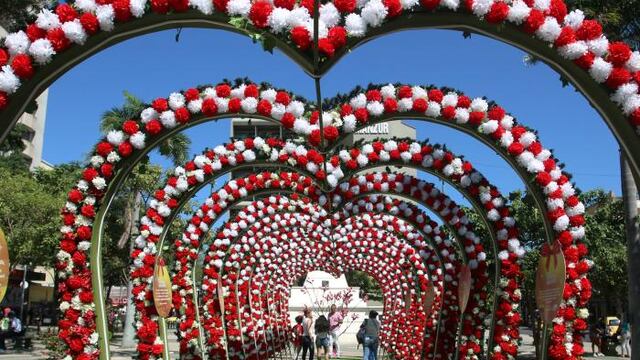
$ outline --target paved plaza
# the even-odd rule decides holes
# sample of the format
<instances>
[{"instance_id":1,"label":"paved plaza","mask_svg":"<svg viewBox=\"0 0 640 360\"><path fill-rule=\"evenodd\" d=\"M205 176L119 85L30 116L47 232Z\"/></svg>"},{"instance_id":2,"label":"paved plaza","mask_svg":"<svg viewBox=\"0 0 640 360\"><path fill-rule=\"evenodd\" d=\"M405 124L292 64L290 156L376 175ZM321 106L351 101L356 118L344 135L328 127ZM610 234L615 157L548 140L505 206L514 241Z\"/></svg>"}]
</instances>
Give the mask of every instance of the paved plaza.
<instances>
[{"instance_id":1,"label":"paved plaza","mask_svg":"<svg viewBox=\"0 0 640 360\"><path fill-rule=\"evenodd\" d=\"M45 346L39 341L35 340L33 349L29 351L15 351L11 350L10 341L8 341L9 350L5 353L0 353L0 359L5 360L47 360ZM535 359L535 353L533 345L533 339L531 335L531 330L527 328L521 328L522 338L523 342L519 354L518 359L526 360ZM356 348L355 339L345 338L341 340L343 360L360 358L362 354L362 348ZM116 337L112 343L112 360L128 360L133 358L136 350L132 348L122 348L119 344L119 337ZM178 345L174 338L171 343L171 359L178 359ZM613 357L607 356L596 358L605 360L626 359L622 357ZM591 344L586 341L584 346L587 351L591 350ZM587 358L593 357L588 351L585 356ZM37 340L37 335L33 337Z\"/></svg>"}]
</instances>

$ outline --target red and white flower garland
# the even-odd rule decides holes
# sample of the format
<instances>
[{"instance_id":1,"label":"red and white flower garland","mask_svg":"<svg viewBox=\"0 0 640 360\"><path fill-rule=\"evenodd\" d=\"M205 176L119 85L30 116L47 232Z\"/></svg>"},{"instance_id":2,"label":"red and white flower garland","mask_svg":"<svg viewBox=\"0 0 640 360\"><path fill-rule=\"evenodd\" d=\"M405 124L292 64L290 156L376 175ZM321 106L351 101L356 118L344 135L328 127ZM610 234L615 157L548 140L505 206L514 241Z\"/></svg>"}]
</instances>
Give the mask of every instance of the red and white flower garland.
<instances>
[{"instance_id":1,"label":"red and white flower garland","mask_svg":"<svg viewBox=\"0 0 640 360\"><path fill-rule=\"evenodd\" d=\"M603 33L601 24L596 20L586 19L584 13L578 9L569 12L563 0L422 0L370 0L366 1L334 0L320 6L318 30L320 55L330 57L347 45L347 41L364 37L370 29L378 27L403 15L410 16L413 12L442 11L468 12L491 24L511 23L546 45L554 47L560 56L588 72L594 81L604 85L610 89L612 99L640 134L640 97L638 86L640 82L640 53L622 42L610 42ZM309 0L294 1L236 0L114 0L76 0L75 2L59 4L54 10L44 9L38 13L36 21L22 30L7 35L0 50L0 110L6 107L12 95L42 67L51 62L55 55L62 53L74 46L81 46L95 34L112 32L119 25L147 15L185 12L192 9L204 15L220 12L231 17L243 17L259 31L266 31L283 38L300 51L310 51L313 46L314 25L313 20L314 2Z\"/></svg>"}]
</instances>

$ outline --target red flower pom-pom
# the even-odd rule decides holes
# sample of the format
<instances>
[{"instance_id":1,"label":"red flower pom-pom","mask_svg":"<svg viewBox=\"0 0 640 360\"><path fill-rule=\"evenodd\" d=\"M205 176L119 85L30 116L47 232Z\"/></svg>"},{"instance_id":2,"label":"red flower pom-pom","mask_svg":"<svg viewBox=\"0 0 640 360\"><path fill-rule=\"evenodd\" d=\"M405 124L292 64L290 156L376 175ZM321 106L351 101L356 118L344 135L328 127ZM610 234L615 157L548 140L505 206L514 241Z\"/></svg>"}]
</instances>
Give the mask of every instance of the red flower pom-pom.
<instances>
[{"instance_id":1,"label":"red flower pom-pom","mask_svg":"<svg viewBox=\"0 0 640 360\"><path fill-rule=\"evenodd\" d=\"M531 34L538 30L545 20L545 14L541 11L536 9L532 9L528 16L523 24L523 30L527 33Z\"/></svg>"},{"instance_id":2,"label":"red flower pom-pom","mask_svg":"<svg viewBox=\"0 0 640 360\"><path fill-rule=\"evenodd\" d=\"M188 10L189 8L189 1L187 0L169 0L170 5L173 10L177 12L184 12Z\"/></svg>"},{"instance_id":3,"label":"red flower pom-pom","mask_svg":"<svg viewBox=\"0 0 640 360\"><path fill-rule=\"evenodd\" d=\"M578 66L585 70L589 70L593 64L593 63L595 59L595 54L589 51L585 54L579 58L573 61L578 65Z\"/></svg>"},{"instance_id":4,"label":"red flower pom-pom","mask_svg":"<svg viewBox=\"0 0 640 360\"><path fill-rule=\"evenodd\" d=\"M47 38L56 52L60 52L66 50L70 45L70 41L66 36L62 28L57 28L47 31Z\"/></svg>"},{"instance_id":5,"label":"red flower pom-pom","mask_svg":"<svg viewBox=\"0 0 640 360\"><path fill-rule=\"evenodd\" d=\"M230 96L231 92L231 87L227 84L219 84L221 85L217 85L215 89L216 91L216 95L221 98L225 98Z\"/></svg>"},{"instance_id":6,"label":"red flower pom-pom","mask_svg":"<svg viewBox=\"0 0 640 360\"><path fill-rule=\"evenodd\" d=\"M346 41L347 33L345 29L343 27L339 26L334 26L336 27L331 28L328 33L328 38L331 42L336 50L346 45Z\"/></svg>"},{"instance_id":7,"label":"red flower pom-pom","mask_svg":"<svg viewBox=\"0 0 640 360\"><path fill-rule=\"evenodd\" d=\"M323 39L319 39L318 44L319 51L326 56L330 58L334 56L335 52L335 48L332 42L327 38L321 38Z\"/></svg>"},{"instance_id":8,"label":"red flower pom-pom","mask_svg":"<svg viewBox=\"0 0 640 360\"><path fill-rule=\"evenodd\" d=\"M34 41L45 37L47 32L44 30L40 28L35 24L29 24L26 29L26 33L30 41L34 42Z\"/></svg>"},{"instance_id":9,"label":"red flower pom-pom","mask_svg":"<svg viewBox=\"0 0 640 360\"><path fill-rule=\"evenodd\" d=\"M300 6L307 9L310 15L313 17L315 13L315 11L314 4L315 6L314 0L301 0L300 2Z\"/></svg>"},{"instance_id":10,"label":"red flower pom-pom","mask_svg":"<svg viewBox=\"0 0 640 360\"><path fill-rule=\"evenodd\" d=\"M152 11L158 13L162 14L166 14L169 10L169 1L167 0L151 0L151 7Z\"/></svg>"},{"instance_id":11,"label":"red flower pom-pom","mask_svg":"<svg viewBox=\"0 0 640 360\"><path fill-rule=\"evenodd\" d=\"M421 98L414 100L412 110L417 112L422 113L426 112L426 111L428 107L428 103L425 99Z\"/></svg>"},{"instance_id":12,"label":"red flower pom-pom","mask_svg":"<svg viewBox=\"0 0 640 360\"><path fill-rule=\"evenodd\" d=\"M218 108L216 103L214 99L210 98L206 98L208 99L203 100L202 107L202 113L206 116L213 116L217 114Z\"/></svg>"},{"instance_id":13,"label":"red flower pom-pom","mask_svg":"<svg viewBox=\"0 0 640 360\"><path fill-rule=\"evenodd\" d=\"M128 142L122 142L118 147L118 153L123 157L128 157L133 151L133 146Z\"/></svg>"},{"instance_id":14,"label":"red flower pom-pom","mask_svg":"<svg viewBox=\"0 0 640 360\"><path fill-rule=\"evenodd\" d=\"M602 25L598 21L594 20L584 20L581 25L576 32L576 37L580 40L594 40L602 35Z\"/></svg>"},{"instance_id":15,"label":"red flower pom-pom","mask_svg":"<svg viewBox=\"0 0 640 360\"><path fill-rule=\"evenodd\" d=\"M290 113L285 113L282 118L281 121L282 125L286 128L288 129L292 129L294 125L295 119L295 117Z\"/></svg>"},{"instance_id":16,"label":"red flower pom-pom","mask_svg":"<svg viewBox=\"0 0 640 360\"><path fill-rule=\"evenodd\" d=\"M316 146L319 145L321 140L320 131L319 129L314 129L309 136L309 141L312 145Z\"/></svg>"},{"instance_id":17,"label":"red flower pom-pom","mask_svg":"<svg viewBox=\"0 0 640 360\"><path fill-rule=\"evenodd\" d=\"M296 1L294 0L274 0L274 4L276 7L285 8L289 10L291 10L294 8Z\"/></svg>"},{"instance_id":18,"label":"red flower pom-pom","mask_svg":"<svg viewBox=\"0 0 640 360\"><path fill-rule=\"evenodd\" d=\"M111 4L114 10L115 19L120 22L126 22L130 20L132 15L130 9L130 0L114 0L112 4Z\"/></svg>"},{"instance_id":19,"label":"red flower pom-pom","mask_svg":"<svg viewBox=\"0 0 640 360\"><path fill-rule=\"evenodd\" d=\"M330 142L332 142L338 138L339 134L339 133L338 129L334 126L326 126L328 127L324 127L324 138Z\"/></svg>"},{"instance_id":20,"label":"red flower pom-pom","mask_svg":"<svg viewBox=\"0 0 640 360\"><path fill-rule=\"evenodd\" d=\"M622 67L627 63L630 58L632 54L632 50L630 48L626 43L622 42L614 42L609 44L609 52L607 56L607 61L611 62L614 66L618 67Z\"/></svg>"},{"instance_id":21,"label":"red flower pom-pom","mask_svg":"<svg viewBox=\"0 0 640 360\"><path fill-rule=\"evenodd\" d=\"M13 59L11 66L15 74L19 77L23 79L28 79L32 77L34 73L34 71L31 59L28 54L17 54Z\"/></svg>"},{"instance_id":22,"label":"red flower pom-pom","mask_svg":"<svg viewBox=\"0 0 640 360\"><path fill-rule=\"evenodd\" d=\"M124 132L130 135L132 135L137 132L138 132L139 128L139 126L137 122L133 120L128 120L123 123L123 124L122 128Z\"/></svg>"},{"instance_id":23,"label":"red flower pom-pom","mask_svg":"<svg viewBox=\"0 0 640 360\"><path fill-rule=\"evenodd\" d=\"M398 108L398 105L396 100L392 98L387 98L386 100L385 98L383 105L384 105L385 113L393 113L397 112Z\"/></svg>"},{"instance_id":24,"label":"red flower pom-pom","mask_svg":"<svg viewBox=\"0 0 640 360\"><path fill-rule=\"evenodd\" d=\"M84 13L80 18L81 26L82 24L83 28L89 35L94 34L99 30L99 22L97 18L94 14L90 13Z\"/></svg>"},{"instance_id":25,"label":"red flower pom-pom","mask_svg":"<svg viewBox=\"0 0 640 360\"><path fill-rule=\"evenodd\" d=\"M66 22L75 20L77 17L77 13L75 9L67 3L62 3L64 4L60 4L56 7L55 12L59 19L61 23L65 23Z\"/></svg>"},{"instance_id":26,"label":"red flower pom-pom","mask_svg":"<svg viewBox=\"0 0 640 360\"><path fill-rule=\"evenodd\" d=\"M233 113L237 113L241 112L242 107L241 106L241 100L238 98L233 98L229 100L228 107L228 112Z\"/></svg>"},{"instance_id":27,"label":"red flower pom-pom","mask_svg":"<svg viewBox=\"0 0 640 360\"><path fill-rule=\"evenodd\" d=\"M282 91L278 91L276 95L275 102L286 106L287 105L291 102L291 98L289 94L286 92Z\"/></svg>"},{"instance_id":28,"label":"red flower pom-pom","mask_svg":"<svg viewBox=\"0 0 640 360\"><path fill-rule=\"evenodd\" d=\"M387 17L390 18L396 17L402 13L402 6L400 2L400 0L383 0L383 4L387 7L388 11Z\"/></svg>"},{"instance_id":29,"label":"red flower pom-pom","mask_svg":"<svg viewBox=\"0 0 640 360\"><path fill-rule=\"evenodd\" d=\"M441 1L442 0L420 0L421 5L428 10L433 10L437 8Z\"/></svg>"},{"instance_id":30,"label":"red flower pom-pom","mask_svg":"<svg viewBox=\"0 0 640 360\"><path fill-rule=\"evenodd\" d=\"M258 28L266 28L268 24L268 19L273 9L272 4L264 0L260 0L253 3L248 16L254 26Z\"/></svg>"},{"instance_id":31,"label":"red flower pom-pom","mask_svg":"<svg viewBox=\"0 0 640 360\"><path fill-rule=\"evenodd\" d=\"M504 21L507 17L509 10L509 6L505 3L501 1L498 1L493 3L489 12L485 17L488 22L493 23L500 23Z\"/></svg>"},{"instance_id":32,"label":"red flower pom-pom","mask_svg":"<svg viewBox=\"0 0 640 360\"><path fill-rule=\"evenodd\" d=\"M609 76L606 81L607 86L614 90L632 80L631 73L625 68L621 67L613 68Z\"/></svg>"},{"instance_id":33,"label":"red flower pom-pom","mask_svg":"<svg viewBox=\"0 0 640 360\"><path fill-rule=\"evenodd\" d=\"M151 135L155 135L161 132L162 130L162 124L156 119L152 119L154 120L149 121L145 126L146 131Z\"/></svg>"},{"instance_id":34,"label":"red flower pom-pom","mask_svg":"<svg viewBox=\"0 0 640 360\"><path fill-rule=\"evenodd\" d=\"M413 93L411 87L404 85L399 87L397 96L399 99L410 98L412 97Z\"/></svg>"},{"instance_id":35,"label":"red flower pom-pom","mask_svg":"<svg viewBox=\"0 0 640 360\"><path fill-rule=\"evenodd\" d=\"M189 121L190 117L190 113L188 109L185 107L180 107L174 111L175 113L176 120L181 124L185 124Z\"/></svg>"},{"instance_id":36,"label":"red flower pom-pom","mask_svg":"<svg viewBox=\"0 0 640 360\"><path fill-rule=\"evenodd\" d=\"M257 109L258 113L267 117L271 115L272 106L270 102L265 99L263 99L258 102Z\"/></svg>"},{"instance_id":37,"label":"red flower pom-pom","mask_svg":"<svg viewBox=\"0 0 640 360\"><path fill-rule=\"evenodd\" d=\"M343 13L350 13L354 11L356 7L356 0L334 0L334 4L339 11Z\"/></svg>"},{"instance_id":38,"label":"red flower pom-pom","mask_svg":"<svg viewBox=\"0 0 640 360\"><path fill-rule=\"evenodd\" d=\"M576 37L575 32L572 28L567 26L567 27L562 28L561 32L557 39L555 41L554 45L557 47L562 47L566 45L570 44L576 41Z\"/></svg>"},{"instance_id":39,"label":"red flower pom-pom","mask_svg":"<svg viewBox=\"0 0 640 360\"><path fill-rule=\"evenodd\" d=\"M184 94L185 97L187 101L193 101L199 99L200 95L200 93L198 89L194 88L189 88Z\"/></svg>"},{"instance_id":40,"label":"red flower pom-pom","mask_svg":"<svg viewBox=\"0 0 640 360\"><path fill-rule=\"evenodd\" d=\"M227 11L227 7L229 0L213 0L213 3L216 11L224 13L228 12Z\"/></svg>"},{"instance_id":41,"label":"red flower pom-pom","mask_svg":"<svg viewBox=\"0 0 640 360\"><path fill-rule=\"evenodd\" d=\"M6 49L0 48L0 67L6 65L8 62L9 58L10 58L8 53Z\"/></svg>"},{"instance_id":42,"label":"red flower pom-pom","mask_svg":"<svg viewBox=\"0 0 640 360\"><path fill-rule=\"evenodd\" d=\"M564 1L565 0L551 0L551 1L548 12L550 16L554 17L561 24L563 23L566 16L568 12L567 7Z\"/></svg>"},{"instance_id":43,"label":"red flower pom-pom","mask_svg":"<svg viewBox=\"0 0 640 360\"><path fill-rule=\"evenodd\" d=\"M96 153L103 157L107 157L110 152L113 151L113 146L108 142L104 141L99 143L96 147Z\"/></svg>"},{"instance_id":44,"label":"red flower pom-pom","mask_svg":"<svg viewBox=\"0 0 640 360\"><path fill-rule=\"evenodd\" d=\"M257 85L253 84L250 84L246 86L244 90L244 95L245 97L249 97L258 98L259 96L259 89Z\"/></svg>"},{"instance_id":45,"label":"red flower pom-pom","mask_svg":"<svg viewBox=\"0 0 640 360\"><path fill-rule=\"evenodd\" d=\"M309 48L311 44L310 33L305 27L301 26L296 26L291 31L291 38L296 47L301 50L305 50Z\"/></svg>"},{"instance_id":46,"label":"red flower pom-pom","mask_svg":"<svg viewBox=\"0 0 640 360\"><path fill-rule=\"evenodd\" d=\"M439 103L442 102L444 95L442 91L438 89L432 89L428 91L428 96L429 100Z\"/></svg>"},{"instance_id":47,"label":"red flower pom-pom","mask_svg":"<svg viewBox=\"0 0 640 360\"><path fill-rule=\"evenodd\" d=\"M151 104L154 109L155 110L160 113L168 110L169 106L168 107L168 102L166 99L162 98L157 98Z\"/></svg>"}]
</instances>

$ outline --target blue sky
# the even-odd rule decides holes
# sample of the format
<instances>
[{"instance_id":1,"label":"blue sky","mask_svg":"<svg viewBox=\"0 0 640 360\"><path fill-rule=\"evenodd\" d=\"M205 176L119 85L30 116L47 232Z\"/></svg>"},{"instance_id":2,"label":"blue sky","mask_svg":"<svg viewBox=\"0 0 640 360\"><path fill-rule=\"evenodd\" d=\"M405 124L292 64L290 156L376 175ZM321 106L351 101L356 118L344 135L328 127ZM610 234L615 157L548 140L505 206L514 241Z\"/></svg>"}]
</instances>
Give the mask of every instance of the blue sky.
<instances>
[{"instance_id":1,"label":"blue sky","mask_svg":"<svg viewBox=\"0 0 640 360\"><path fill-rule=\"evenodd\" d=\"M322 81L323 96L328 97L368 83L402 82L416 84L431 84L459 89L471 97L484 96L497 102L524 124L537 129L544 144L554 150L557 157L567 165L566 170L573 174L578 187L584 190L600 187L620 194L618 146L605 124L583 96L570 87L562 88L558 74L544 64L528 67L523 62L525 53L511 46L477 35L465 40L460 32L441 30L417 30L392 34L368 43L354 50L328 73ZM315 98L313 80L281 53L268 54L246 37L219 30L183 29L179 42L175 41L176 30L164 31L132 39L107 49L78 65L55 82L50 89L43 158L54 164L83 159L99 137L98 120L102 112L123 102L122 91L127 90L147 101L199 84L216 83L225 78L248 77L257 82L266 81L311 99ZM418 138L446 144L457 154L463 154L505 193L525 186L507 164L488 148L470 137L451 129L423 122L411 122L418 130ZM221 121L196 127L185 132L193 139L192 153L199 153L202 149L227 141L230 133L228 121Z\"/></svg>"}]
</instances>

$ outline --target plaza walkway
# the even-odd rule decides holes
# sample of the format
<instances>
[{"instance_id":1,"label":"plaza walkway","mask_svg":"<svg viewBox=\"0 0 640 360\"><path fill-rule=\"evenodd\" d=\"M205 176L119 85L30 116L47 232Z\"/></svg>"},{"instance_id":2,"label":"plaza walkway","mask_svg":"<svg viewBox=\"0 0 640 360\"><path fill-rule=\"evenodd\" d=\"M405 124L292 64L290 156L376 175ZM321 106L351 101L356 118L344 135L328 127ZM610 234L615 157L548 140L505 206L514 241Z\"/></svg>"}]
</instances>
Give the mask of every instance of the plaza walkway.
<instances>
[{"instance_id":1,"label":"plaza walkway","mask_svg":"<svg viewBox=\"0 0 640 360\"><path fill-rule=\"evenodd\" d=\"M6 353L0 353L0 360L47 360L47 350L42 342L38 341L37 337L34 333L34 346L32 350L28 351L15 351L11 350L11 341L6 341L9 349ZM535 359L535 354L530 330L526 328L521 329L523 341L521 348L520 354L518 358L522 360L531 360ZM362 349L357 349L354 341L346 338L342 340L343 347L342 358L344 360L361 359ZM132 359L135 352L134 348L124 349L119 345L119 338L115 338L112 344L112 360L128 360ZM178 359L177 349L177 342L172 341L171 346L171 359ZM621 357L599 357L596 359L611 360L626 359ZM585 342L585 350L590 351L591 347L591 343ZM588 352L585 357L590 359L592 355Z\"/></svg>"}]
</instances>

